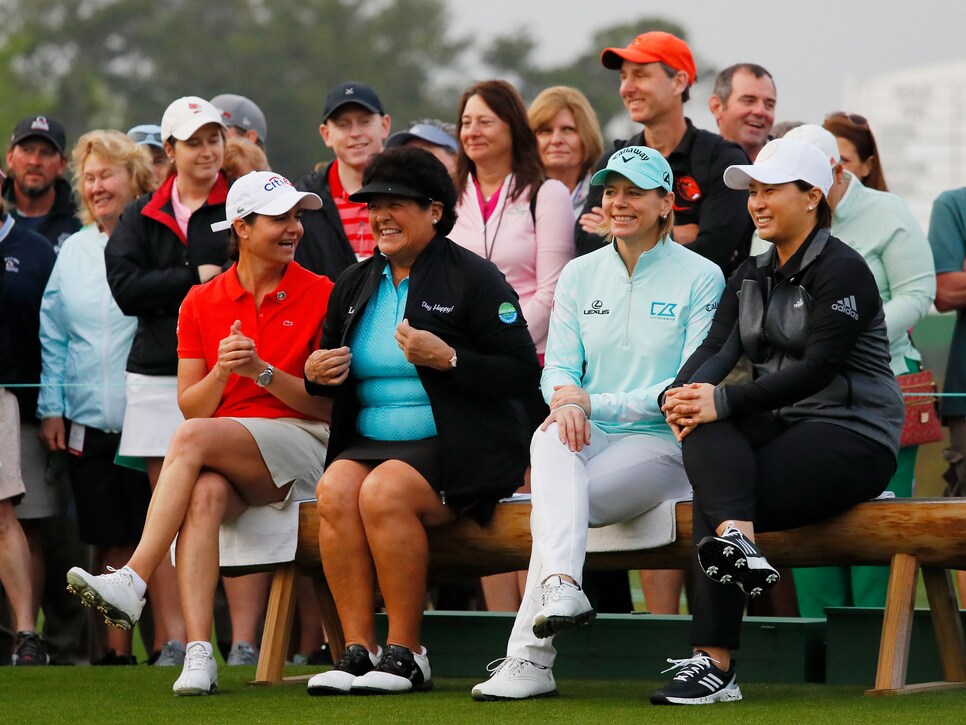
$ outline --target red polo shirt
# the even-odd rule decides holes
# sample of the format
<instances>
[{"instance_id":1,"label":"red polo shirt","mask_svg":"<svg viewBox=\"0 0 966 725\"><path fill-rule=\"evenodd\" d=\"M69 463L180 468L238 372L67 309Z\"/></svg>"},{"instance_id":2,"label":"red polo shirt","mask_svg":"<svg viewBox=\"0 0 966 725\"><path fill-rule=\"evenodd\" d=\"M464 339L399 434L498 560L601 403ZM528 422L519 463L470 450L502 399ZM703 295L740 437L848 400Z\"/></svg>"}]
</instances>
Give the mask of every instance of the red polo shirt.
<instances>
[{"instance_id":1,"label":"red polo shirt","mask_svg":"<svg viewBox=\"0 0 966 725\"><path fill-rule=\"evenodd\" d=\"M345 233L358 260L362 260L370 257L374 254L375 243L374 234L369 222L368 207L366 203L359 203L348 201L348 195L341 183L338 172L339 162L337 159L331 166L328 176L329 190L340 216Z\"/></svg>"},{"instance_id":2,"label":"red polo shirt","mask_svg":"<svg viewBox=\"0 0 966 725\"><path fill-rule=\"evenodd\" d=\"M319 276L291 261L287 267L279 286L263 298L260 309L256 309L254 297L242 287L237 276L237 265L206 283L192 288L180 307L178 331L178 359L204 359L209 370L217 363L219 343L228 336L235 320L241 320L241 331L253 339L259 356L276 368L302 378L305 361L311 352L318 349L322 325L333 284L328 278ZM232 374L213 417L309 418L292 409L252 380Z\"/></svg>"}]
</instances>

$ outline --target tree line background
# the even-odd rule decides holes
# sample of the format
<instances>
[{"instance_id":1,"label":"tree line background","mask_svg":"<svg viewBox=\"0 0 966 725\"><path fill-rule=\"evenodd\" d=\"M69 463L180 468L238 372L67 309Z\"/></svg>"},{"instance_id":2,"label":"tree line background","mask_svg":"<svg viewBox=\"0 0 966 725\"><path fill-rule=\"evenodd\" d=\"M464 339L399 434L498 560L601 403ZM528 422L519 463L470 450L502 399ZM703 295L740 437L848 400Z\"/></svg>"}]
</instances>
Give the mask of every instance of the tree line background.
<instances>
[{"instance_id":1,"label":"tree line background","mask_svg":"<svg viewBox=\"0 0 966 725\"><path fill-rule=\"evenodd\" d=\"M71 145L83 131L98 128L126 129L139 123L158 123L166 106L177 97L195 94L209 99L220 93L238 93L252 98L266 114L269 132L266 147L273 168L289 176L300 175L330 155L318 135L325 92L339 82L353 79L371 84L379 94L396 131L425 116L455 122L457 100L465 88L480 78L504 78L515 84L528 104L543 87L560 84L571 85L585 92L604 124L623 113L615 74L599 65L601 48L627 45L638 33L662 29L685 38L683 27L650 16L602 29L564 65L540 68L532 58L536 43L526 27L482 45L470 37L453 37L448 8L442 0L71 0L0 0L0 133L7 133L23 116L44 113L64 122ZM698 58L700 72L707 79L709 71Z\"/></svg>"}]
</instances>

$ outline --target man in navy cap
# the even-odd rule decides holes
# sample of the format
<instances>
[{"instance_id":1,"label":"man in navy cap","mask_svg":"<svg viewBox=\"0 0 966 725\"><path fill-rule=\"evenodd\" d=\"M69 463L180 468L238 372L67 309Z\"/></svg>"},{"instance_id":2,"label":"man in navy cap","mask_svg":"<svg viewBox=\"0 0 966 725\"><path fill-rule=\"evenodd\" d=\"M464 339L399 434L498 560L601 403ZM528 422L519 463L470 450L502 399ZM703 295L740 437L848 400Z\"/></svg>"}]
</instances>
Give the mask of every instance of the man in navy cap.
<instances>
[{"instance_id":1,"label":"man in navy cap","mask_svg":"<svg viewBox=\"0 0 966 725\"><path fill-rule=\"evenodd\" d=\"M362 176L371 156L382 152L389 133L391 121L375 91L364 83L350 81L339 84L330 90L325 99L320 134L326 146L334 152L335 160L298 180L295 185L299 190L314 192L323 200L322 210L303 212L302 221L304 233L294 259L305 268L334 280L342 270L359 260L372 256L375 243L369 223L367 204L350 202L348 197L362 187Z\"/></svg>"},{"instance_id":2,"label":"man in navy cap","mask_svg":"<svg viewBox=\"0 0 966 725\"><path fill-rule=\"evenodd\" d=\"M80 224L77 218L77 208L72 196L70 184L62 177L67 168L66 135L62 125L50 117L39 115L22 119L15 127L6 156L8 179L3 183L2 193L14 218L24 226L48 239L57 251L67 237L79 230Z\"/></svg>"}]
</instances>

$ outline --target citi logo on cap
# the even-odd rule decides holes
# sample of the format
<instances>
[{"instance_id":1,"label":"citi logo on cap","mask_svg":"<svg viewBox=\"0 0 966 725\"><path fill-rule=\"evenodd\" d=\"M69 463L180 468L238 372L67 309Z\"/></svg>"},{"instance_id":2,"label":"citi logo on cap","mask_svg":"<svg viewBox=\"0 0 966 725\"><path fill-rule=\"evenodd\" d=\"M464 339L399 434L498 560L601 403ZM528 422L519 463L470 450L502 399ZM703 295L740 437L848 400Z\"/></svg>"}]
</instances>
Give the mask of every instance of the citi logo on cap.
<instances>
[{"instance_id":1,"label":"citi logo on cap","mask_svg":"<svg viewBox=\"0 0 966 725\"><path fill-rule=\"evenodd\" d=\"M188 106L191 111L196 114L200 112L201 112L202 108L201 105L194 103L188 102Z\"/></svg>"},{"instance_id":2,"label":"citi logo on cap","mask_svg":"<svg viewBox=\"0 0 966 725\"><path fill-rule=\"evenodd\" d=\"M49 131L50 129L49 124L45 116L38 116L32 121L30 128L33 130L38 130Z\"/></svg>"},{"instance_id":3,"label":"citi logo on cap","mask_svg":"<svg viewBox=\"0 0 966 725\"><path fill-rule=\"evenodd\" d=\"M278 188L287 186L292 188L293 184L287 179L280 176L274 176L267 181L263 187L265 191L273 191Z\"/></svg>"}]
</instances>

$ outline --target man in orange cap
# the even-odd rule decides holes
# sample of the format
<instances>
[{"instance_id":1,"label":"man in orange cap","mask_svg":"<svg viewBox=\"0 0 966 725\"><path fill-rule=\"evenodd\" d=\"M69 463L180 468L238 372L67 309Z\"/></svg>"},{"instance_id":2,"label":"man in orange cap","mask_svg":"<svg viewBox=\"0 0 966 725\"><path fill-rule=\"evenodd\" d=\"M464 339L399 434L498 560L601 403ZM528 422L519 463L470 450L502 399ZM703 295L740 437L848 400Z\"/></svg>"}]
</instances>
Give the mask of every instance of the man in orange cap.
<instances>
[{"instance_id":1,"label":"man in orange cap","mask_svg":"<svg viewBox=\"0 0 966 725\"><path fill-rule=\"evenodd\" d=\"M637 145L646 145L659 151L668 161L674 174L675 214L674 239L718 264L727 276L737 263L747 256L753 229L746 207L747 193L726 188L722 178L724 169L730 165L749 163L741 147L713 133L696 128L684 114L684 103L688 100L690 88L697 79L696 67L689 46L671 33L654 31L639 35L625 48L607 48L602 52L601 61L605 68L620 71L620 95L631 119L645 127L631 139L615 142L614 149ZM596 231L602 219L601 192L596 186L588 198L578 224L576 240L578 255L598 249L604 241ZM596 168L603 168L613 149L607 149Z\"/></svg>"}]
</instances>

